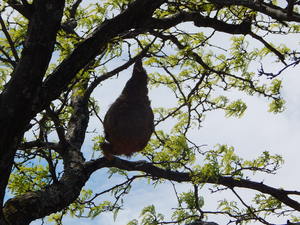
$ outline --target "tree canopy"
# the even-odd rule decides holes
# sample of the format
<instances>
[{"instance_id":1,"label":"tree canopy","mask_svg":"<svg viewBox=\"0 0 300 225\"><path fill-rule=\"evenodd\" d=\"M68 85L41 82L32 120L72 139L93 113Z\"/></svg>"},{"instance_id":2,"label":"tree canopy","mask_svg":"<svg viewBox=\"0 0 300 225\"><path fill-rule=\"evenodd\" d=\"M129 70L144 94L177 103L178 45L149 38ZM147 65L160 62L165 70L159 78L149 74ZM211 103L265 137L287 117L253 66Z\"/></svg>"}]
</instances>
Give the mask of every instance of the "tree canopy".
<instances>
[{"instance_id":1,"label":"tree canopy","mask_svg":"<svg viewBox=\"0 0 300 225\"><path fill-rule=\"evenodd\" d=\"M105 212L112 211L116 217L124 203L123 199L136 181L143 180L157 187L166 182L172 182L178 201L167 220L151 203L142 210L140 220L125 221L131 225L174 224L201 224L210 215L224 215L227 221L223 224L244 224L249 223L272 224L272 217L283 217L287 224L297 224L299 220L300 202L295 200L300 192L270 186L256 179L252 174L275 174L283 162L283 157L264 151L254 160L243 159L236 154L233 147L219 143L212 149L203 148L204 143L191 137L192 133L201 128L206 115L215 110L223 110L226 117L241 117L247 108L242 95L258 96L269 100L269 112L278 113L284 111L284 100L281 95L281 73L299 64L300 58L299 46L285 40L296 37L300 30L299 0L130 0L5 0L1 2L0 67L0 183L0 224L28 224L37 219L60 225L64 216L95 218ZM111 92L121 93L114 85L140 57L143 61L143 65L148 73L150 92L160 89L167 90L170 96L170 104L165 103L162 94L161 101L153 109L155 117L155 130L146 148L131 158L117 157L111 161L102 156L101 145L104 140L102 125L104 110L104 97L96 94L106 83L110 84ZM217 209L203 210L207 197L198 193L208 185L212 193L227 191L231 192L240 200L220 199ZM92 182L102 190L97 191L85 186L95 172L105 172ZM255 192L250 204L239 192L239 188ZM184 192L177 193L176 185L183 182L190 184L191 189ZM240 94L241 98L235 99L227 94L234 91ZM112 196L108 201L104 196L108 193ZM111 182L117 176L119 183Z\"/></svg>"}]
</instances>

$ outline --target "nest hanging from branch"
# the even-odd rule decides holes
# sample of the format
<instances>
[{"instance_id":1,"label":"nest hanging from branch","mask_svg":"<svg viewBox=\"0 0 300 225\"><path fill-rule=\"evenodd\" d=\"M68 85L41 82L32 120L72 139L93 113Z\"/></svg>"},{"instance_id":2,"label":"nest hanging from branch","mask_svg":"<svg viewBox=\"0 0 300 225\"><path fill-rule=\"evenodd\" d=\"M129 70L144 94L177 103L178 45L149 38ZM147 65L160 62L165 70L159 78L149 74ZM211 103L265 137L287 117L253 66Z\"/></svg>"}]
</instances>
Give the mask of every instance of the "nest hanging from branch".
<instances>
[{"instance_id":1,"label":"nest hanging from branch","mask_svg":"<svg viewBox=\"0 0 300 225\"><path fill-rule=\"evenodd\" d=\"M110 107L105 116L104 121L104 129L106 142L102 143L102 149L106 158L110 160L113 159L113 155L125 155L129 157L134 153L143 150L147 144L154 130L154 118L150 103L148 96L147 80L148 80L147 74L144 68L143 68L141 59L138 59L134 66L132 76L127 82L121 94Z\"/></svg>"}]
</instances>

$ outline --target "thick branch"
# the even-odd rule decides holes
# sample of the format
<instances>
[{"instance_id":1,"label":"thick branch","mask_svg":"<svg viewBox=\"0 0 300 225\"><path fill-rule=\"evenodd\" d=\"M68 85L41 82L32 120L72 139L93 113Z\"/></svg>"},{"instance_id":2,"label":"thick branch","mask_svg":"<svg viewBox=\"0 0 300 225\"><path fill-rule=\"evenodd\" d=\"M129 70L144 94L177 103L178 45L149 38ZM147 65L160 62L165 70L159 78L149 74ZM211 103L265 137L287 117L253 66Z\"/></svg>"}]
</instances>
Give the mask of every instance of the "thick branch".
<instances>
[{"instance_id":1,"label":"thick branch","mask_svg":"<svg viewBox=\"0 0 300 225\"><path fill-rule=\"evenodd\" d=\"M276 20L283 21L291 21L300 22L300 16L299 14L294 12L292 13L284 9L269 3L266 3L262 1L252 0L225 0L227 1L221 0L210 0L210 2L217 4L221 6L230 6L235 5L240 6L244 6L267 15L271 17Z\"/></svg>"},{"instance_id":2,"label":"thick branch","mask_svg":"<svg viewBox=\"0 0 300 225\"><path fill-rule=\"evenodd\" d=\"M159 168L150 163L142 161L133 162L117 158L110 162L106 163L106 161L102 158L97 160L88 162L85 165L88 174L90 174L94 171L105 166L110 167L114 167L125 170L130 171L141 171L146 173L150 176L157 178L161 178L175 181L180 182L192 182L193 177L197 176L197 182L202 183L220 184L221 185L232 188L236 187L249 189L258 191L259 192L271 195L288 206L296 210L300 211L300 204L296 201L287 196L290 195L300 195L300 192L294 191L289 191L281 189L274 188L259 182L255 182L243 179L237 179L230 177L220 176L208 177L204 174L199 174L201 173L194 174L183 172L172 171Z\"/></svg>"},{"instance_id":3,"label":"thick branch","mask_svg":"<svg viewBox=\"0 0 300 225\"><path fill-rule=\"evenodd\" d=\"M36 140L36 141L25 142L20 144L18 147L19 150L26 150L30 149L37 148L51 149L59 153L61 152L62 148L59 144L52 142L45 142L40 140Z\"/></svg>"},{"instance_id":4,"label":"thick branch","mask_svg":"<svg viewBox=\"0 0 300 225\"><path fill-rule=\"evenodd\" d=\"M27 224L31 221L62 209L75 200L78 196L81 189L92 173L99 169L107 167L114 167L130 171L141 171L154 178L159 178L171 180L179 182L191 182L196 175L198 183L204 183L219 184L231 188L237 187L250 189L258 191L262 193L268 194L276 198L292 208L300 211L300 204L288 197L289 194L300 195L300 193L295 191L288 191L271 187L264 184L247 180L221 176L208 177L203 174L193 174L184 172L180 172L162 169L144 161L139 161L133 162L117 158L111 161L104 158L101 158L96 160L85 163L82 168L81 163L73 164L72 168L67 169L59 183L54 184L42 191L32 192L26 194L9 200L5 205L4 210L7 220L15 222L14 224L21 224L17 221L22 221L22 224Z\"/></svg>"},{"instance_id":5,"label":"thick branch","mask_svg":"<svg viewBox=\"0 0 300 225\"><path fill-rule=\"evenodd\" d=\"M73 146L75 151L80 151L80 149L84 141L85 135L89 120L88 101L88 99L83 97L85 96L77 93L78 90L80 90L76 88L73 90L73 94L71 98L71 105L73 109L73 112L70 118L67 129L66 138L67 142ZM88 84L84 84L85 87Z\"/></svg>"},{"instance_id":6,"label":"thick branch","mask_svg":"<svg viewBox=\"0 0 300 225\"><path fill-rule=\"evenodd\" d=\"M25 18L30 19L31 16L33 12L33 8L32 5L28 4L29 3L25 4L22 4L19 2L15 0L8 0L8 4L14 9L16 10L25 17Z\"/></svg>"},{"instance_id":7,"label":"thick branch","mask_svg":"<svg viewBox=\"0 0 300 225\"><path fill-rule=\"evenodd\" d=\"M183 22L194 22L195 26L202 27L209 27L219 31L231 34L246 34L252 30L250 30L251 26L252 25L246 22L242 22L241 24L229 24L214 18L206 17L197 12L181 12L169 18L159 19L153 18L145 25L149 29L167 29L176 25Z\"/></svg>"}]
</instances>

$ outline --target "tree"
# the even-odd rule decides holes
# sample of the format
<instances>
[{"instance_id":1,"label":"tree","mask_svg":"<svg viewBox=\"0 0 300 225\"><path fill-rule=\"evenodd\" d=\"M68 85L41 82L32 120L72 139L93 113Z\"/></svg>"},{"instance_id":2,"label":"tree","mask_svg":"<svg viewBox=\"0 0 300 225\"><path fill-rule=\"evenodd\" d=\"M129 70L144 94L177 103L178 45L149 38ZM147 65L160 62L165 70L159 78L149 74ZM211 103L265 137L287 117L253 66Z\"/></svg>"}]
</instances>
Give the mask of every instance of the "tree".
<instances>
[{"instance_id":1,"label":"tree","mask_svg":"<svg viewBox=\"0 0 300 225\"><path fill-rule=\"evenodd\" d=\"M300 211L300 203L290 196L300 196L300 192L275 188L248 178L248 173L276 173L282 162L282 157L264 152L255 160L245 160L235 155L233 147L221 145L209 151L202 151L201 140L194 143L189 136L190 132L200 126L206 114L213 110L224 110L227 116L242 116L247 106L242 100L232 100L226 96L227 91L236 90L251 95L258 95L270 100L270 111L277 113L284 109L284 101L280 95L281 82L278 78L281 72L299 64L299 53L296 49L275 41L279 38L298 34L300 27L299 1L293 0L280 1L262 0L118 0L92 1L70 0L4 0L1 6L0 83L0 172L0 200L2 208L0 215L0 224L28 224L36 219L46 217L60 225L63 215L95 217L105 211L118 212L122 204L122 199L130 190L132 183L139 179L149 180L154 185L169 181L190 183L194 190L178 194L178 205L172 216L172 223L186 224L204 220L208 214L226 214L230 222L237 224L256 221L263 224L270 224L268 218L288 215L287 219L294 222L300 221L292 212ZM96 89L101 89L101 85L128 68L141 56L149 77L152 88L163 87L172 90L177 106L155 108L155 131L146 149L129 160L120 158L110 161L102 157L100 146L104 139L101 129L90 134L89 120L101 122L103 114L101 100L92 96ZM203 211L204 198L198 194L204 184L214 184L214 191L231 190L240 200L240 204L229 200L221 201L217 211ZM122 176L125 181L99 193L83 188L92 174L106 168L111 176ZM163 216L151 205L142 210L143 219L141 224L164 224ZM236 191L237 187L255 191L254 204L248 205ZM108 192L114 193L115 201L101 201L101 195ZM274 60L281 68L273 71L267 70L265 64ZM95 146L84 153L82 145L88 138ZM175 124L170 132L162 128L168 120ZM213 40L219 34L224 35L222 44ZM255 65L259 72L251 71L249 65ZM99 184L111 181L99 179ZM139 224L134 219L130 224ZM137 157L147 161L136 161ZM94 156L88 158L83 153Z\"/></svg>"}]
</instances>

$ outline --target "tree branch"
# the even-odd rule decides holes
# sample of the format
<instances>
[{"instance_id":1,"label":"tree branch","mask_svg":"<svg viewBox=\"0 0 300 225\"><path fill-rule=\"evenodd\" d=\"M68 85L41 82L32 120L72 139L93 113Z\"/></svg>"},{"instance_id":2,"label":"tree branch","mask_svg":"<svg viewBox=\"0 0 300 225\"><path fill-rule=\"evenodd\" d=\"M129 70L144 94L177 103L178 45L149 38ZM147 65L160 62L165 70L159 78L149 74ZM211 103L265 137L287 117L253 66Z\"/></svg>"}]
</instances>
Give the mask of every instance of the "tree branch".
<instances>
[{"instance_id":1,"label":"tree branch","mask_svg":"<svg viewBox=\"0 0 300 225\"><path fill-rule=\"evenodd\" d=\"M67 128L66 139L68 143L75 147L76 151L80 151L80 149L84 140L89 120L88 99L83 97L85 96L77 93L77 91L81 89L79 88L74 88L73 93L71 99L71 107L73 108L73 112L70 118ZM87 83L85 83L83 89L85 89L87 85Z\"/></svg>"},{"instance_id":2,"label":"tree branch","mask_svg":"<svg viewBox=\"0 0 300 225\"><path fill-rule=\"evenodd\" d=\"M50 108L46 109L46 113L53 122L55 126L56 131L60 142L61 143L64 145L66 143L65 130L59 119L58 114L49 107Z\"/></svg>"},{"instance_id":3,"label":"tree branch","mask_svg":"<svg viewBox=\"0 0 300 225\"><path fill-rule=\"evenodd\" d=\"M4 47L0 46L0 52L4 53L3 54L6 58L7 59L1 58L2 62L3 61L10 63L12 66L13 67L17 66L16 65L16 62L12 59L11 58L8 53L5 52Z\"/></svg>"},{"instance_id":4,"label":"tree branch","mask_svg":"<svg viewBox=\"0 0 300 225\"><path fill-rule=\"evenodd\" d=\"M26 150L36 148L42 148L55 150L56 152L61 153L62 148L59 144L52 142L45 142L40 140L36 140L36 141L25 142L20 144L18 147L19 150Z\"/></svg>"},{"instance_id":5,"label":"tree branch","mask_svg":"<svg viewBox=\"0 0 300 225\"><path fill-rule=\"evenodd\" d=\"M288 195L300 195L300 192L296 191L292 191L274 188L261 183L238 178L238 179L232 178L234 177L218 176L209 177L205 174L197 173L198 174L193 174L185 172L180 172L162 169L157 167L150 163L143 161L139 161L133 162L115 157L115 159L109 162L102 158L92 161L85 163L85 167L88 174L90 174L95 171L105 166L110 167L114 167L125 170L130 171L139 171L144 172L150 176L155 178L159 178L171 180L179 182L191 182L195 176L198 183L204 183L219 184L231 188L237 187L255 190L262 193L268 194L274 197L288 206L296 210L300 211L300 203L290 198Z\"/></svg>"},{"instance_id":6,"label":"tree branch","mask_svg":"<svg viewBox=\"0 0 300 225\"><path fill-rule=\"evenodd\" d=\"M262 1L250 0L225 0L227 1L221 0L208 0L211 2L220 6L230 6L235 5L240 6L244 6L249 8L267 15L278 21L291 21L300 22L300 14L296 13L291 14L284 9L269 3L266 3Z\"/></svg>"},{"instance_id":7,"label":"tree branch","mask_svg":"<svg viewBox=\"0 0 300 225\"><path fill-rule=\"evenodd\" d=\"M72 6L70 10L70 18L74 18L75 19L77 9L82 1L83 0L76 0Z\"/></svg>"},{"instance_id":8,"label":"tree branch","mask_svg":"<svg viewBox=\"0 0 300 225\"><path fill-rule=\"evenodd\" d=\"M10 35L7 29L6 28L6 27L1 15L0 16L0 22L2 29L3 32L10 46L12 52L15 59L15 61L19 61L19 57L14 44L13 40L12 40Z\"/></svg>"},{"instance_id":9,"label":"tree branch","mask_svg":"<svg viewBox=\"0 0 300 225\"><path fill-rule=\"evenodd\" d=\"M29 192L23 195L11 199L6 202L3 209L4 216L9 224L22 224L27 225L32 221L63 209L76 200L79 195L82 188L91 174L87 174L83 166L84 159L82 154L80 151L85 135L89 119L88 104L88 99L86 99L81 95L76 95L76 89L74 89L71 104L73 108L73 112L69 121L66 136L66 142L61 145L53 143L48 143L37 141L20 144L20 148L43 147L49 147L53 149L58 148L59 152L63 158L64 164L64 173L61 179L58 182L54 171L52 171L55 183L38 191L33 192Z\"/></svg>"},{"instance_id":10,"label":"tree branch","mask_svg":"<svg viewBox=\"0 0 300 225\"><path fill-rule=\"evenodd\" d=\"M146 26L148 29L167 29L176 25L183 22L194 22L195 26L202 27L209 27L219 31L231 34L246 34L251 31L251 24L244 22L240 24L229 24L225 22L221 21L217 19L203 16L198 12L180 12L168 18L160 19L153 18L149 20Z\"/></svg>"},{"instance_id":11,"label":"tree branch","mask_svg":"<svg viewBox=\"0 0 300 225\"><path fill-rule=\"evenodd\" d=\"M262 91L255 87L254 83L251 80L241 77L235 75L222 70L219 71L214 69L214 68L206 64L201 57L196 52L190 51L187 54L190 56L205 69L211 72L219 75L223 75L237 79L242 81L248 83L250 87L258 93L266 97L274 98L273 96ZM175 36L171 35L166 35L156 32L150 32L153 34L158 37L159 37L164 40L169 40L173 42L178 48L182 50L185 49L186 45L185 47Z\"/></svg>"},{"instance_id":12,"label":"tree branch","mask_svg":"<svg viewBox=\"0 0 300 225\"><path fill-rule=\"evenodd\" d=\"M7 2L12 8L16 10L25 17L25 18L30 19L30 18L33 13L33 9L32 5L30 5L27 1L21 1L24 3L22 4L19 2L15 0L8 0ZM27 4L25 3L27 2Z\"/></svg>"},{"instance_id":13,"label":"tree branch","mask_svg":"<svg viewBox=\"0 0 300 225\"><path fill-rule=\"evenodd\" d=\"M300 192L273 188L264 184L243 179L235 179L231 177L218 176L208 177L207 175L199 173L195 174L190 173L167 170L157 167L150 163L143 161L131 161L125 160L115 157L115 159L110 161L103 157L96 160L94 160L81 164L79 160L70 167L66 169L64 174L59 182L51 185L44 190L34 192L30 192L18 197L11 199L5 204L4 209L5 215L8 221L22 221L22 224L29 224L30 221L50 214L60 210L67 206L77 198L81 189L92 173L102 168L113 167L129 171L138 171L146 173L149 176L156 178L166 179L178 182L191 182L196 176L198 184L205 183L217 184L232 188L237 187L251 189L263 193L268 194L276 198L292 208L300 211L300 204L287 196L291 194L296 195L300 195ZM15 225L19 223L11 223Z\"/></svg>"},{"instance_id":14,"label":"tree branch","mask_svg":"<svg viewBox=\"0 0 300 225\"><path fill-rule=\"evenodd\" d=\"M252 32L249 32L250 36L251 36L255 39L263 43L265 46L267 48L275 54L285 66L286 65L288 64L284 61L285 59L283 54L282 54L276 49L263 39L263 38L256 34Z\"/></svg>"}]
</instances>

